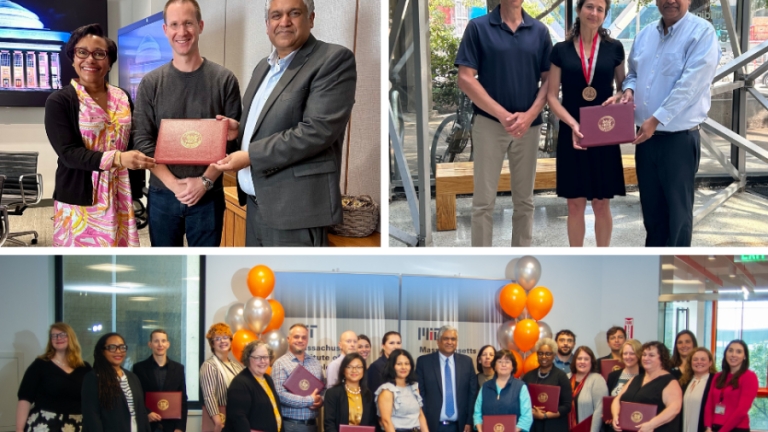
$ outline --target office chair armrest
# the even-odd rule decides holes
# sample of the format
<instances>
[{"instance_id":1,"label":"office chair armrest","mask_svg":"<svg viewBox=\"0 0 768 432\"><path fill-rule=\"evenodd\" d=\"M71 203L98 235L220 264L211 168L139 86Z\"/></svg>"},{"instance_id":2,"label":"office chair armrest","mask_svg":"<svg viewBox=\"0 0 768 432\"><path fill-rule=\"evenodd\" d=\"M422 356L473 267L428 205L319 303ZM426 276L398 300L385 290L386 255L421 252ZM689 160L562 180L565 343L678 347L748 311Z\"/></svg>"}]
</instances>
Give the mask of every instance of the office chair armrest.
<instances>
[{"instance_id":1,"label":"office chair armrest","mask_svg":"<svg viewBox=\"0 0 768 432\"><path fill-rule=\"evenodd\" d=\"M38 173L33 174L36 178L37 196L35 202L28 204L26 195L24 192L24 177L30 174L21 175L19 178L20 186L20 191L22 198L22 202L25 207L30 205L34 205L39 204L42 198L43 190L43 179L42 174Z\"/></svg>"},{"instance_id":2,"label":"office chair armrest","mask_svg":"<svg viewBox=\"0 0 768 432\"><path fill-rule=\"evenodd\" d=\"M7 207L3 205L4 206L0 206L0 222L3 226L3 228L0 232L0 247L2 247L6 240L9 234L10 229L8 216Z\"/></svg>"}]
</instances>

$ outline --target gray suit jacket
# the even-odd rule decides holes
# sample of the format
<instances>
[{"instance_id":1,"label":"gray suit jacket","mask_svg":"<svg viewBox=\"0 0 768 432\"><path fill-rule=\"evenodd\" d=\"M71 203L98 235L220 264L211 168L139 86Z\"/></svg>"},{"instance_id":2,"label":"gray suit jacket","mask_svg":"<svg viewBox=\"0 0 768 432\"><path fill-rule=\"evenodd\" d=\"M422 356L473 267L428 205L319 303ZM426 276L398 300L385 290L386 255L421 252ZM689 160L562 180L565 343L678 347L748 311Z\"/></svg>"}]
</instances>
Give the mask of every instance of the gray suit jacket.
<instances>
[{"instance_id":1,"label":"gray suit jacket","mask_svg":"<svg viewBox=\"0 0 768 432\"><path fill-rule=\"evenodd\" d=\"M253 137L243 137L244 129L254 96L270 67L265 57L255 68L243 99L244 106L237 146L242 149L242 140L250 140L248 148L257 203L264 223L271 228L284 230L328 226L342 222L340 183L341 156L345 130L355 101L356 79L356 65L353 53L344 47L319 41L311 35L299 50L267 100L259 117ZM239 203L244 206L248 197L238 186Z\"/></svg>"}]
</instances>

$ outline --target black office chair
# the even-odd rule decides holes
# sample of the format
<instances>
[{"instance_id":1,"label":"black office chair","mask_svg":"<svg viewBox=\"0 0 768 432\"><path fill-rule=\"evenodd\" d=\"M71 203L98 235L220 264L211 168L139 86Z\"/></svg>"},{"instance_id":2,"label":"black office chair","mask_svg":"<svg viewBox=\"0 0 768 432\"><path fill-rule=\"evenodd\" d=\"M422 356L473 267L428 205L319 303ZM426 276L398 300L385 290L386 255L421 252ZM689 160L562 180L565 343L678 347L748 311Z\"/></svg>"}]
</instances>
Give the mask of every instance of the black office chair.
<instances>
[{"instance_id":1,"label":"black office chair","mask_svg":"<svg viewBox=\"0 0 768 432\"><path fill-rule=\"evenodd\" d=\"M9 229L7 207L0 204L0 248L4 244L7 238ZM0 200L2 200L3 186L5 180L5 176L0 175Z\"/></svg>"},{"instance_id":2,"label":"black office chair","mask_svg":"<svg viewBox=\"0 0 768 432\"><path fill-rule=\"evenodd\" d=\"M0 152L0 175L5 176L4 189L0 204L6 207L9 215L14 216L21 216L28 207L40 203L43 193L43 179L41 174L37 172L39 152ZM21 236L32 235L31 244L38 244L38 233L34 231L22 231L24 232L7 233L7 241L16 243L25 246L29 245L16 238Z\"/></svg>"}]
</instances>

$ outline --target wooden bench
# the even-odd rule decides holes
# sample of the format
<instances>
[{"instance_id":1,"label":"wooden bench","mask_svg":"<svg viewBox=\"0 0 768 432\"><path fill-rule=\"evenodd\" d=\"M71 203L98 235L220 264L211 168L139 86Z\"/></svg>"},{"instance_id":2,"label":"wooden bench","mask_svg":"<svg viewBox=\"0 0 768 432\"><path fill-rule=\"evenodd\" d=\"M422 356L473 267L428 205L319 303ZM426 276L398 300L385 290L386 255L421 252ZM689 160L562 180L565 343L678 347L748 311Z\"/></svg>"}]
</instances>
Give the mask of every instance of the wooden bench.
<instances>
[{"instance_id":1,"label":"wooden bench","mask_svg":"<svg viewBox=\"0 0 768 432\"><path fill-rule=\"evenodd\" d=\"M436 219L438 231L456 230L456 195L463 194L472 194L474 185L473 178L473 162L438 163L435 182L436 192ZM556 170L554 157L553 158L538 159L534 190L556 189ZM637 184L634 155L623 155L624 176L626 185L633 185ZM501 192L510 191L510 178L508 162L506 159L503 164L497 191Z\"/></svg>"}]
</instances>

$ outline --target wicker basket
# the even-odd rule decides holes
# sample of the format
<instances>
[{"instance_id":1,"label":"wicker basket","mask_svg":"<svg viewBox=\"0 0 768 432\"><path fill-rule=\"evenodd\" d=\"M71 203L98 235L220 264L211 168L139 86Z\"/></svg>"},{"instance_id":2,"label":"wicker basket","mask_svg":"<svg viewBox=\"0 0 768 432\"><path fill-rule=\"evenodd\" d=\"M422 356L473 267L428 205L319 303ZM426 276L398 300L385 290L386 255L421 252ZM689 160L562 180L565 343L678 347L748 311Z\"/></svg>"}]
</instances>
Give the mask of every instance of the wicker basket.
<instances>
[{"instance_id":1,"label":"wicker basket","mask_svg":"<svg viewBox=\"0 0 768 432\"><path fill-rule=\"evenodd\" d=\"M377 226L379 218L379 207L371 197L367 195L353 196L342 195L343 223L329 227L329 233L345 237L361 238L371 235L375 230Z\"/></svg>"}]
</instances>

